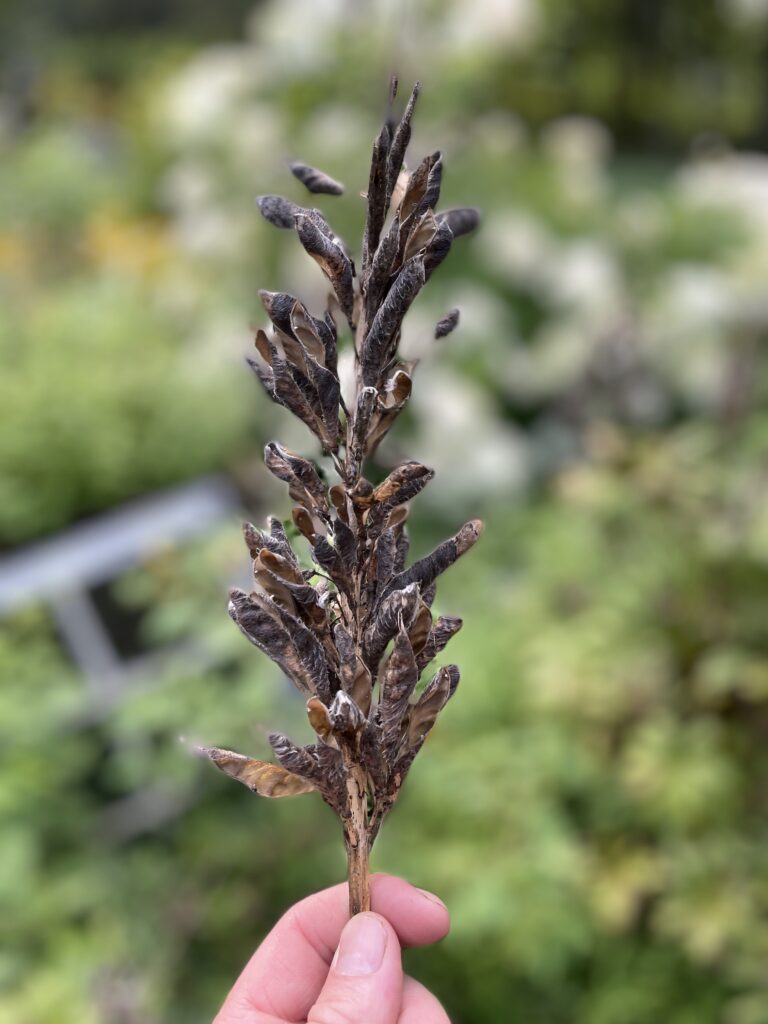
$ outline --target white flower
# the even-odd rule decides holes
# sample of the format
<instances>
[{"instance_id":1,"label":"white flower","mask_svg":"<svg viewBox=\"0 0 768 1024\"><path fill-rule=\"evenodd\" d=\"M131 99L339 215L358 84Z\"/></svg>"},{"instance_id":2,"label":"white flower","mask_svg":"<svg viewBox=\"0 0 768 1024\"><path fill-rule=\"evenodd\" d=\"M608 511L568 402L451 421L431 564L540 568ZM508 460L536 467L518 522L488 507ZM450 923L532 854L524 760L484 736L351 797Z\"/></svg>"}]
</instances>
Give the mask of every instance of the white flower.
<instances>
[{"instance_id":1,"label":"white flower","mask_svg":"<svg viewBox=\"0 0 768 1024\"><path fill-rule=\"evenodd\" d=\"M423 461L437 470L435 481L425 493L434 501L466 499L471 493L498 494L522 487L527 480L529 468L526 444L517 431L492 413L485 390L448 368L432 365L415 386L411 402L417 416L417 431L413 443Z\"/></svg>"},{"instance_id":2,"label":"white flower","mask_svg":"<svg viewBox=\"0 0 768 1024\"><path fill-rule=\"evenodd\" d=\"M260 82L260 62L247 46L232 44L206 48L173 77L159 105L161 127L177 144L184 145L218 134L230 124L234 113L242 102Z\"/></svg>"},{"instance_id":3,"label":"white flower","mask_svg":"<svg viewBox=\"0 0 768 1024\"><path fill-rule=\"evenodd\" d=\"M539 7L535 0L454 0L452 8L444 13L443 31L447 41L454 51L493 49L508 51L512 48L521 48L532 41L540 25Z\"/></svg>"}]
</instances>

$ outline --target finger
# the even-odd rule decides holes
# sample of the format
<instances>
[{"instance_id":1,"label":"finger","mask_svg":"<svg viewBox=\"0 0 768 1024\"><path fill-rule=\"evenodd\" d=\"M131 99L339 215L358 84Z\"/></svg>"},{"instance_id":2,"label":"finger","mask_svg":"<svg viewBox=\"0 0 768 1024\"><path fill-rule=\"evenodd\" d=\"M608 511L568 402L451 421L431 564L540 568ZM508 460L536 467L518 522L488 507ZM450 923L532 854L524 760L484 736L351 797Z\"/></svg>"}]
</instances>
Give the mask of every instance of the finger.
<instances>
[{"instance_id":1,"label":"finger","mask_svg":"<svg viewBox=\"0 0 768 1024\"><path fill-rule=\"evenodd\" d=\"M449 1018L437 999L426 988L413 978L407 977L404 980L402 1008L398 1024L450 1024Z\"/></svg>"},{"instance_id":2,"label":"finger","mask_svg":"<svg viewBox=\"0 0 768 1024\"><path fill-rule=\"evenodd\" d=\"M343 928L349 918L347 884L342 884L310 896L289 910L265 939L241 974L217 1020L217 1024L246 1023L256 1010L290 1021L305 1020L323 985ZM423 945L437 941L447 934L449 927L448 911L439 899L393 876L375 875L371 877L372 910L390 921L401 945Z\"/></svg>"},{"instance_id":3,"label":"finger","mask_svg":"<svg viewBox=\"0 0 768 1024\"><path fill-rule=\"evenodd\" d=\"M344 928L326 980L317 1001L308 1013L307 1024L361 1024L398 1024L402 1003L403 981L400 946L395 932L386 919L374 913L362 913L351 919Z\"/></svg>"}]
</instances>

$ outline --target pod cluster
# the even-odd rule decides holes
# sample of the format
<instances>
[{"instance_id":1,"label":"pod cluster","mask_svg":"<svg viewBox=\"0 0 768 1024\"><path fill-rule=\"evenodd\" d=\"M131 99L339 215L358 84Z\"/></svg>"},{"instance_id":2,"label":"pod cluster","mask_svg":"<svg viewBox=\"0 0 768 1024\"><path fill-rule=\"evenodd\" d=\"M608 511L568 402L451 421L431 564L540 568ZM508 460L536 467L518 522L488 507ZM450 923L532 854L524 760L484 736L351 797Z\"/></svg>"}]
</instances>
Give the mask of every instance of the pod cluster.
<instances>
[{"instance_id":1,"label":"pod cluster","mask_svg":"<svg viewBox=\"0 0 768 1024\"><path fill-rule=\"evenodd\" d=\"M270 397L306 423L340 477L330 486L312 460L273 441L265 449L265 466L288 487L294 533L306 542L312 566L302 564L281 521L272 517L263 531L248 522L243 531L253 564L253 589L230 591L229 613L249 641L270 657L306 698L307 715L317 741L303 746L276 732L269 737L277 763L265 762L215 746L203 751L222 770L264 796L277 797L317 791L344 821L349 817L349 777L364 778L368 807L368 844L372 843L426 737L459 683L456 665L439 667L424 685L421 678L462 625L460 618L432 613L437 578L477 541L482 523L472 520L427 555L409 563L408 504L432 479L434 471L416 461L404 461L376 485L364 476L365 459L375 451L410 398L415 364L398 357L402 322L410 306L458 237L476 228L479 218L474 208L437 210L444 164L440 152L429 154L411 170L404 165L419 88L417 83L398 121L388 115L373 145L359 273L344 244L320 211L274 194L257 199L261 214L275 227L293 231L330 283L329 307L318 317L292 294L264 291L259 294L270 325L257 333L251 366ZM338 373L339 320L351 331L355 351L356 395L345 404ZM297 161L290 169L311 194L341 195L345 187L321 171ZM436 324L435 338L445 338L458 324L458 310L451 310ZM390 113L397 93L394 80L390 94Z\"/></svg>"}]
</instances>

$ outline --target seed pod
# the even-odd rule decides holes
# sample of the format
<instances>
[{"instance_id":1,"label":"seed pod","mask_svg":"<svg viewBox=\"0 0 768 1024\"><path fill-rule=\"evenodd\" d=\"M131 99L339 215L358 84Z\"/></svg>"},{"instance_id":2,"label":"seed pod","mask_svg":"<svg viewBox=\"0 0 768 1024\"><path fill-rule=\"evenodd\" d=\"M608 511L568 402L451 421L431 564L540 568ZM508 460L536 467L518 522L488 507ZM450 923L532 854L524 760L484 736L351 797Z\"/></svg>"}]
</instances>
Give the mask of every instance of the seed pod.
<instances>
[{"instance_id":1,"label":"seed pod","mask_svg":"<svg viewBox=\"0 0 768 1024\"><path fill-rule=\"evenodd\" d=\"M264 195L257 197L256 201L262 216L273 225L282 229L295 229L295 217L301 208L290 200L278 195Z\"/></svg>"},{"instance_id":2,"label":"seed pod","mask_svg":"<svg viewBox=\"0 0 768 1024\"><path fill-rule=\"evenodd\" d=\"M341 195L344 191L343 185L320 170L295 160L288 165L293 174L307 189L310 193L334 195Z\"/></svg>"},{"instance_id":3,"label":"seed pod","mask_svg":"<svg viewBox=\"0 0 768 1024\"><path fill-rule=\"evenodd\" d=\"M367 196L367 215L363 243L363 253L362 268L364 280L367 276L371 258L378 245L388 206L387 168L391 141L389 124L384 123L373 145L372 157Z\"/></svg>"},{"instance_id":4,"label":"seed pod","mask_svg":"<svg viewBox=\"0 0 768 1024\"><path fill-rule=\"evenodd\" d=\"M303 794L314 791L315 787L312 783L279 766L266 762L250 758L242 754L216 747L201 747L200 752L206 756L222 771L262 796L276 798Z\"/></svg>"},{"instance_id":5,"label":"seed pod","mask_svg":"<svg viewBox=\"0 0 768 1024\"><path fill-rule=\"evenodd\" d=\"M449 335L455 329L459 322L460 312L458 308L453 308L436 324L435 331L435 339L440 339Z\"/></svg>"},{"instance_id":6,"label":"seed pod","mask_svg":"<svg viewBox=\"0 0 768 1024\"><path fill-rule=\"evenodd\" d=\"M335 744L335 740L333 736L333 726L328 709L317 697L312 697L307 702L307 712L309 721L311 726L322 742L326 743Z\"/></svg>"},{"instance_id":7,"label":"seed pod","mask_svg":"<svg viewBox=\"0 0 768 1024\"><path fill-rule=\"evenodd\" d=\"M266 444L264 456L266 466L277 478L289 484L289 492L294 499L321 513L327 513L328 509L325 488L313 464L307 459L275 442Z\"/></svg>"},{"instance_id":8,"label":"seed pod","mask_svg":"<svg viewBox=\"0 0 768 1024\"><path fill-rule=\"evenodd\" d=\"M392 652L388 659L383 673L379 711L383 734L383 745L386 756L390 757L399 748L402 722L412 693L418 679L418 671L412 647L405 629L401 626L397 634Z\"/></svg>"},{"instance_id":9,"label":"seed pod","mask_svg":"<svg viewBox=\"0 0 768 1024\"><path fill-rule=\"evenodd\" d=\"M472 232L478 228L480 221L480 212L476 208L468 207L464 207L442 211L437 214L437 220L449 226L454 237L458 237Z\"/></svg>"},{"instance_id":10,"label":"seed pod","mask_svg":"<svg viewBox=\"0 0 768 1024\"><path fill-rule=\"evenodd\" d=\"M432 626L423 647L417 654L417 661L420 672L441 652L456 633L461 629L463 622L461 618L450 616L439 616Z\"/></svg>"},{"instance_id":11,"label":"seed pod","mask_svg":"<svg viewBox=\"0 0 768 1024\"><path fill-rule=\"evenodd\" d=\"M456 535L438 546L432 553L416 562L408 569L396 575L390 586L392 590L401 589L415 583L424 588L428 586L443 572L448 568L477 541L482 530L482 521L474 520L463 526Z\"/></svg>"},{"instance_id":12,"label":"seed pod","mask_svg":"<svg viewBox=\"0 0 768 1024\"><path fill-rule=\"evenodd\" d=\"M408 725L407 744L410 751L419 747L434 724L440 712L450 698L454 694L459 682L459 671L457 665L449 665L440 669L425 689L416 704L412 707Z\"/></svg>"},{"instance_id":13,"label":"seed pod","mask_svg":"<svg viewBox=\"0 0 768 1024\"><path fill-rule=\"evenodd\" d=\"M329 688L327 667L322 649L313 634L297 619L277 604L267 609L256 594L250 596L234 588L230 593L229 613L246 637L273 660L294 683L300 691L310 694L317 692L321 697Z\"/></svg>"},{"instance_id":14,"label":"seed pod","mask_svg":"<svg viewBox=\"0 0 768 1024\"><path fill-rule=\"evenodd\" d=\"M415 256L406 262L396 279L375 317L363 343L361 358L363 383L367 386L376 386L382 371L393 355L403 318L425 281L425 262L423 256Z\"/></svg>"},{"instance_id":15,"label":"seed pod","mask_svg":"<svg viewBox=\"0 0 768 1024\"><path fill-rule=\"evenodd\" d=\"M330 282L344 314L351 323L354 303L353 278L353 271L351 262L339 245L325 236L319 229L312 219L300 213L296 218L296 228L298 236L305 250L318 264Z\"/></svg>"},{"instance_id":16,"label":"seed pod","mask_svg":"<svg viewBox=\"0 0 768 1024\"><path fill-rule=\"evenodd\" d=\"M449 222L438 220L438 227L426 251L424 259L425 280L429 279L434 271L443 261L450 251L454 237Z\"/></svg>"},{"instance_id":17,"label":"seed pod","mask_svg":"<svg viewBox=\"0 0 768 1024\"><path fill-rule=\"evenodd\" d=\"M395 130L387 162L387 186L388 190L387 197L391 196L401 170L404 158L411 136L411 123L417 100L420 93L420 83L416 81L400 122Z\"/></svg>"}]
</instances>

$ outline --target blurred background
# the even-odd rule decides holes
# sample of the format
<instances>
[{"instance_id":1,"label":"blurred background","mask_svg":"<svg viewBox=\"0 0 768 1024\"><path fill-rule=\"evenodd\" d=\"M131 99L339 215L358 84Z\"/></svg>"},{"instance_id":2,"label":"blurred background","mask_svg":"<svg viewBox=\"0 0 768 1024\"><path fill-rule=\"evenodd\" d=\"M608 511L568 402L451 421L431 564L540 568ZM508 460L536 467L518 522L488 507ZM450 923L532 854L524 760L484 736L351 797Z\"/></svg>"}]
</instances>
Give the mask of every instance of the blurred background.
<instances>
[{"instance_id":1,"label":"blurred background","mask_svg":"<svg viewBox=\"0 0 768 1024\"><path fill-rule=\"evenodd\" d=\"M225 589L248 577L239 520L288 513L287 498L264 476L260 448L273 436L311 456L311 439L268 403L243 363L261 315L256 288L287 289L314 300L325 292L311 260L257 216L255 194L276 191L303 200L284 163L299 156L347 183L347 194L322 205L344 238L358 239L367 163L391 68L424 82L411 158L440 146L447 166L442 205L481 205L482 231L457 245L411 313L403 347L422 359L411 406L379 456L379 472L406 453L436 467L437 479L412 510L417 554L477 513L489 523L482 543L443 579L437 607L466 619L448 654L462 666L462 685L416 766L375 850L374 865L437 891L453 909L454 931L437 949L407 954L408 968L440 996L457 1024L502 1021L553 1024L764 1024L768 1019L768 365L768 2L764 0L447 0L375 3L358 0L136 0L5 0L0 11L0 1024L207 1024L249 953L288 904L344 876L338 824L319 799L261 802L189 755L189 743L206 741L265 756L271 727L309 740L300 702L273 666L246 644L225 614ZM434 320L458 304L461 328L442 343L431 342Z\"/></svg>"}]
</instances>

